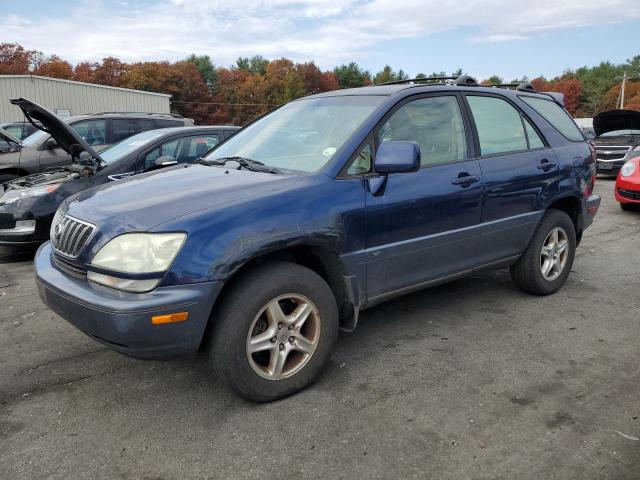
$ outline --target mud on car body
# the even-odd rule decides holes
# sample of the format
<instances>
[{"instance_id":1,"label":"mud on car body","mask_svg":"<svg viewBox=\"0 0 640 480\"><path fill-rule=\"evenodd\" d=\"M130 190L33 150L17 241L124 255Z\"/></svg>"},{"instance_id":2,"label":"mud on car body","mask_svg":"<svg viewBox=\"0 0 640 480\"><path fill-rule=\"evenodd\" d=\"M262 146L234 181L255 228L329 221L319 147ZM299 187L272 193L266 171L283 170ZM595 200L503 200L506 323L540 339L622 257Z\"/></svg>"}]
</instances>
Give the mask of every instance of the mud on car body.
<instances>
[{"instance_id":1,"label":"mud on car body","mask_svg":"<svg viewBox=\"0 0 640 480\"><path fill-rule=\"evenodd\" d=\"M203 160L183 168L167 169L84 191L62 203L54 223L52 242L41 246L35 261L39 292L50 307L81 330L113 349L134 357L153 358L206 350L218 375L238 394L253 401L271 401L304 388L318 376L336 341L338 329L354 330L361 310L398 295L488 268L510 267L515 285L538 296L556 292L570 273L576 247L599 207L600 198L592 194L595 171L594 153L555 95L533 92L530 86L514 90L483 88L467 77L445 85L399 84L329 92L294 101L253 122L210 152Z\"/></svg>"},{"instance_id":2,"label":"mud on car body","mask_svg":"<svg viewBox=\"0 0 640 480\"><path fill-rule=\"evenodd\" d=\"M123 140L98 153L69 125L42 107L27 100L21 99L15 102L30 116L34 115L42 119L42 124L60 147L72 157L73 164L46 169L44 172L14 179L0 185L0 245L16 246L21 245L37 245L49 239L51 223L57 209L64 199L74 194L92 187L137 174L168 166L190 162L201 156L236 131L239 127L223 126L166 128L146 131Z\"/></svg>"}]
</instances>

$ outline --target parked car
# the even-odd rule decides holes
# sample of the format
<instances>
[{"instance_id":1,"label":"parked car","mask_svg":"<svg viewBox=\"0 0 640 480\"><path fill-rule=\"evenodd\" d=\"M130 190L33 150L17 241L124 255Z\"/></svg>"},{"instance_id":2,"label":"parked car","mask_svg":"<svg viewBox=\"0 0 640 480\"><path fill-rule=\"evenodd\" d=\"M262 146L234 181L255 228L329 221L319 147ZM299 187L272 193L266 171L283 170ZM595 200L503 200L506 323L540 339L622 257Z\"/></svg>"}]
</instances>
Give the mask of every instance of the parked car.
<instances>
[{"instance_id":1,"label":"parked car","mask_svg":"<svg viewBox=\"0 0 640 480\"><path fill-rule=\"evenodd\" d=\"M134 357L156 358L207 350L213 367L232 390L252 401L269 401L298 391L313 382L329 357L340 329L354 330L361 310L402 294L486 269L509 267L516 286L537 295L553 294L563 285L571 269L576 248L599 207L600 198L592 193L595 175L595 153L555 96L534 92L529 85L516 91L481 87L467 76L450 85L401 84L332 91L293 101L246 126L196 163L142 175L81 192L61 204L52 227L52 241L43 245L36 254L35 268L39 293L45 303L79 329L110 348Z\"/></svg>"},{"instance_id":2,"label":"parked car","mask_svg":"<svg viewBox=\"0 0 640 480\"><path fill-rule=\"evenodd\" d=\"M4 130L12 135L19 140L22 140L36 132L38 130L35 125L25 121L23 122L9 122L0 124L0 129Z\"/></svg>"},{"instance_id":3,"label":"parked car","mask_svg":"<svg viewBox=\"0 0 640 480\"><path fill-rule=\"evenodd\" d=\"M150 130L132 136L97 153L81 138L73 128L42 107L26 100L21 100L18 105L29 115L39 117L45 127L64 150L72 152L75 161L70 165L52 168L40 173L12 180L0 186L0 245L20 245L39 244L48 240L52 220L57 209L63 200L71 195L98 185L167 166L191 162L203 155L220 142L235 132L239 127L223 126L178 127Z\"/></svg>"},{"instance_id":4,"label":"parked car","mask_svg":"<svg viewBox=\"0 0 640 480\"><path fill-rule=\"evenodd\" d=\"M620 170L616 179L615 192L615 198L619 203L621 208L626 211L631 210L637 210L640 206L640 156L636 156L625 163Z\"/></svg>"},{"instance_id":5,"label":"parked car","mask_svg":"<svg viewBox=\"0 0 640 480\"><path fill-rule=\"evenodd\" d=\"M160 128L187 126L193 125L193 120L181 118L168 114L125 113L101 113L71 117L62 121L69 124L94 150L99 151L107 146L140 132ZM49 168L72 164L71 155L58 145L54 139L45 131L39 130L23 140L21 150L0 156L0 184L12 179L31 174L41 172ZM22 99L12 100L14 104ZM37 124L38 118L31 119Z\"/></svg>"},{"instance_id":6,"label":"parked car","mask_svg":"<svg viewBox=\"0 0 640 480\"><path fill-rule=\"evenodd\" d=\"M593 120L593 126L597 137L593 140L597 154L597 172L606 175L617 175L621 168L629 159L640 156L640 112L628 110L611 110L596 115Z\"/></svg>"},{"instance_id":7,"label":"parked car","mask_svg":"<svg viewBox=\"0 0 640 480\"><path fill-rule=\"evenodd\" d=\"M8 132L0 128L0 154L9 153L17 151L21 148L21 141L17 138L12 135Z\"/></svg>"}]
</instances>

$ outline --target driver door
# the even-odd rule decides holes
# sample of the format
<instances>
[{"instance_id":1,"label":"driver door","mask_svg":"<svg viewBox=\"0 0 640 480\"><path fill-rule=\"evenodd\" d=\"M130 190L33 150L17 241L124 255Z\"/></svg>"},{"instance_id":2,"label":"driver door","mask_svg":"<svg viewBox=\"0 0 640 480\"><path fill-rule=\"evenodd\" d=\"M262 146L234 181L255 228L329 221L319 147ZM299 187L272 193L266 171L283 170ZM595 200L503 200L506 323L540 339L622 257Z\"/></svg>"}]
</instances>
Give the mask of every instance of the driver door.
<instances>
[{"instance_id":1,"label":"driver door","mask_svg":"<svg viewBox=\"0 0 640 480\"><path fill-rule=\"evenodd\" d=\"M468 132L469 126L462 113L460 97L456 94L425 95L401 104L382 123L376 134L376 144L390 140L411 141L418 143L421 153L421 168L417 172L392 174L388 176L384 192L379 196L367 191L366 200L367 235L366 244L367 296L369 301L375 301L471 268L474 263L476 235L481 216L482 176L478 161L471 157L472 146Z\"/></svg>"}]
</instances>

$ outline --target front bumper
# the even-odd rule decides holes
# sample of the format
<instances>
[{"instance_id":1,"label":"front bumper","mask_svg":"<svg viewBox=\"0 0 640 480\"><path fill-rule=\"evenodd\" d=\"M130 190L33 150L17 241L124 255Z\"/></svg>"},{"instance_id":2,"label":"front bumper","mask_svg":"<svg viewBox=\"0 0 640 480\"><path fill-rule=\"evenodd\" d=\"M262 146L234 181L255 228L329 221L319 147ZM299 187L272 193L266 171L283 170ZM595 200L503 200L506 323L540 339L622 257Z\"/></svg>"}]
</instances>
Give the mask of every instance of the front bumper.
<instances>
[{"instance_id":1,"label":"front bumper","mask_svg":"<svg viewBox=\"0 0 640 480\"><path fill-rule=\"evenodd\" d=\"M620 203L640 204L640 177L636 176L626 177L619 176L616 181L615 190L615 199Z\"/></svg>"},{"instance_id":2,"label":"front bumper","mask_svg":"<svg viewBox=\"0 0 640 480\"><path fill-rule=\"evenodd\" d=\"M48 240L53 214L35 215L31 211L21 212L16 211L13 204L9 204L0 206L0 246L38 245ZM35 228L31 231L22 231L18 223L22 221L31 221L35 222Z\"/></svg>"},{"instance_id":3,"label":"front bumper","mask_svg":"<svg viewBox=\"0 0 640 480\"><path fill-rule=\"evenodd\" d=\"M596 170L598 174L611 175L617 175L620 170L624 164L627 160L624 158L620 159L614 160L606 160L598 159L596 163Z\"/></svg>"},{"instance_id":4,"label":"front bumper","mask_svg":"<svg viewBox=\"0 0 640 480\"><path fill-rule=\"evenodd\" d=\"M128 293L89 283L85 278L75 278L58 270L54 265L50 243L44 243L37 252L34 261L37 284L40 296L47 306L81 331L116 351L136 358L163 358L196 352L200 346L214 302L222 287L222 282L211 282L163 287L141 294ZM182 322L157 325L151 323L151 316L166 315L178 312L189 312L188 320Z\"/></svg>"}]
</instances>

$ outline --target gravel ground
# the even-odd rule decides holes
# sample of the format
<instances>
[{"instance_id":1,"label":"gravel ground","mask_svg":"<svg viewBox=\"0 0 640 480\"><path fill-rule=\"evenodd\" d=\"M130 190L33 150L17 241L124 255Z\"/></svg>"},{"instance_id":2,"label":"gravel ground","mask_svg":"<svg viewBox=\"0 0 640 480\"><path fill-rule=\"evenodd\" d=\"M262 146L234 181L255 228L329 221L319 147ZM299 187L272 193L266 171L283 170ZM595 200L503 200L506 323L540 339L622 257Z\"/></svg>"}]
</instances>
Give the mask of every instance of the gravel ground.
<instances>
[{"instance_id":1,"label":"gravel ground","mask_svg":"<svg viewBox=\"0 0 640 480\"><path fill-rule=\"evenodd\" d=\"M613 200L613 181L600 179L596 187L604 200L594 225L585 235L566 287L546 299L527 295L515 290L506 271L489 272L385 303L364 313L356 333L341 334L337 350L317 384L298 395L266 405L249 404L228 393L211 374L202 357L166 362L145 362L126 358L89 339L44 307L36 293L32 271L32 253L0 249L0 479L100 479L311 478L564 479L640 479L640 254L640 212L622 212Z\"/></svg>"}]
</instances>

